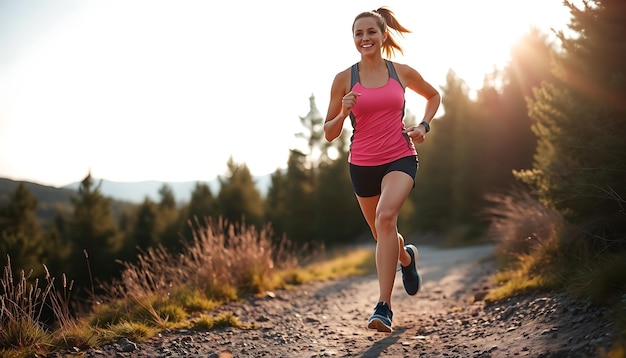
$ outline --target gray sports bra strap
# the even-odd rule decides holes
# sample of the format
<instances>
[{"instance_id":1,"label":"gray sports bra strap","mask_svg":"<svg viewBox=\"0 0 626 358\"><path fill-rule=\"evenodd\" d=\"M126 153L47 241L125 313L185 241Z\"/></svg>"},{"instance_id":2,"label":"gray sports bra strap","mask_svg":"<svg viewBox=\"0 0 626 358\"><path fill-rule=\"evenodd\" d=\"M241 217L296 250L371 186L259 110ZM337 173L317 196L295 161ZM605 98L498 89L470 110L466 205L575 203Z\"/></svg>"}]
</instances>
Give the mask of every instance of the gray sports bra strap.
<instances>
[{"instance_id":1,"label":"gray sports bra strap","mask_svg":"<svg viewBox=\"0 0 626 358\"><path fill-rule=\"evenodd\" d=\"M356 83L360 82L360 80L358 68L358 63L356 63L352 65L351 70L351 79L350 90L353 90L352 89ZM393 64L391 61L385 59L386 64L389 74L390 78L392 78L402 85L402 84L397 73Z\"/></svg>"},{"instance_id":2,"label":"gray sports bra strap","mask_svg":"<svg viewBox=\"0 0 626 358\"><path fill-rule=\"evenodd\" d=\"M351 71L351 79L350 89L351 91L354 86L354 85L360 81L358 69L358 64L356 63L352 66Z\"/></svg>"},{"instance_id":3,"label":"gray sports bra strap","mask_svg":"<svg viewBox=\"0 0 626 358\"><path fill-rule=\"evenodd\" d=\"M396 80L396 81L402 85L402 84L398 76L394 66L392 62L388 60L385 60L388 70L390 77Z\"/></svg>"}]
</instances>

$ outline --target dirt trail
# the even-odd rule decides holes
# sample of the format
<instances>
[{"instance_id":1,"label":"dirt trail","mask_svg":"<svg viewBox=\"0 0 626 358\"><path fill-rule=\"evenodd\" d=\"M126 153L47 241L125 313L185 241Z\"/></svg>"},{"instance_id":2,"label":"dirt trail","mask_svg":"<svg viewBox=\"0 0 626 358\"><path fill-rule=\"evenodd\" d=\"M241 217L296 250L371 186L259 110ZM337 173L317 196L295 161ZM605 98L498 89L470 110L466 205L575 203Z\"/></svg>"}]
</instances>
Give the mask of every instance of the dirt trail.
<instances>
[{"instance_id":1,"label":"dirt trail","mask_svg":"<svg viewBox=\"0 0 626 358\"><path fill-rule=\"evenodd\" d=\"M367 330L366 324L378 297L378 283L375 275L304 285L292 291L278 291L261 298L252 298L219 309L235 313L242 322L254 324L256 328L247 330L233 328L204 332L184 331L166 331L149 342L130 346L129 352L119 343L81 353L88 357L116 356L121 357L320 357L507 357L519 356L540 357L596 357L599 347L608 347L617 335L608 318L610 313L587 302L575 301L562 294L541 294L518 297L502 302L486 305L482 298L490 286L490 277L495 268L490 245L445 250L427 246L419 247L419 268L423 278L422 290L415 296L408 296L402 286L401 275L398 271L392 299L394 333L388 334Z\"/></svg>"}]
</instances>

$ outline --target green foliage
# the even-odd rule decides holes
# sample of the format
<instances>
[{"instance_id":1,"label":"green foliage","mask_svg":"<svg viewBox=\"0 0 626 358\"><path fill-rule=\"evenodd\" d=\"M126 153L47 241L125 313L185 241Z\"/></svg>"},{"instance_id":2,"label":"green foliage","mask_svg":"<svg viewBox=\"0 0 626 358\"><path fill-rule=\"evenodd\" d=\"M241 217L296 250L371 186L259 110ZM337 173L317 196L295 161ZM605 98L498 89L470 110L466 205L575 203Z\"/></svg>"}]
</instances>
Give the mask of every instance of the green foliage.
<instances>
[{"instance_id":1,"label":"green foliage","mask_svg":"<svg viewBox=\"0 0 626 358\"><path fill-rule=\"evenodd\" d=\"M209 186L205 183L197 182L195 187L192 193L190 201L188 206L187 219L190 219L195 217L200 218L207 216L208 217L213 217L219 213L218 204Z\"/></svg>"},{"instance_id":2,"label":"green foliage","mask_svg":"<svg viewBox=\"0 0 626 358\"><path fill-rule=\"evenodd\" d=\"M454 226L474 221L475 206L484 193L483 182L479 176L483 171L485 160L481 156L480 139L476 136L481 133L481 124L475 105L469 99L469 90L464 82L451 72L447 76L447 84L443 91L443 103L445 114L434 121L431 132L424 143L418 146L419 165L415 188L411 195L411 200L415 205L415 220L421 231L445 231Z\"/></svg>"},{"instance_id":3,"label":"green foliage","mask_svg":"<svg viewBox=\"0 0 626 358\"><path fill-rule=\"evenodd\" d=\"M336 160L321 165L318 171L318 183L314 200L316 216L315 220L316 238L327 244L347 243L356 239L363 233L370 231L365 220L362 215L357 201L354 195L349 175L349 170L347 158L348 152L343 149ZM342 136L335 140L345 143L346 137ZM337 148L345 148L342 144Z\"/></svg>"},{"instance_id":4,"label":"green foliage","mask_svg":"<svg viewBox=\"0 0 626 358\"><path fill-rule=\"evenodd\" d=\"M572 14L570 27L578 35L568 38L562 33L558 34L564 51L555 54L554 68L558 81L543 84L535 93L535 100L530 102L530 114L537 122L533 129L538 137L538 145L533 170L519 173L518 177L539 192L542 202L561 211L569 221L579 226L589 246L601 250L609 246L626 248L626 184L624 173L626 169L626 101L626 51L626 21L622 2L614 0L589 1L581 10L568 3Z\"/></svg>"},{"instance_id":5,"label":"green foliage","mask_svg":"<svg viewBox=\"0 0 626 358\"><path fill-rule=\"evenodd\" d=\"M600 259L596 259L592 258L587 260L575 270L570 280L570 290L576 295L588 297L599 303L613 303L618 302L623 299L618 293L626 293L626 252L618 252L605 255Z\"/></svg>"},{"instance_id":6,"label":"green foliage","mask_svg":"<svg viewBox=\"0 0 626 358\"><path fill-rule=\"evenodd\" d=\"M176 209L176 202L174 194L172 189L168 184L164 184L159 190L160 201L159 202L159 208L164 211L170 211Z\"/></svg>"},{"instance_id":7,"label":"green foliage","mask_svg":"<svg viewBox=\"0 0 626 358\"><path fill-rule=\"evenodd\" d=\"M178 210L175 198L172 190L170 186L165 183L159 190L160 199L158 203L158 222L160 222L161 230L159 233L159 242L166 247L174 249L178 246L179 239L179 235L181 228L181 220L182 212Z\"/></svg>"},{"instance_id":8,"label":"green foliage","mask_svg":"<svg viewBox=\"0 0 626 358\"><path fill-rule=\"evenodd\" d=\"M72 215L67 222L62 236L72 248L70 273L72 272L79 287L89 288L95 280L112 278L118 271L112 263L123 244L123 238L118 229L118 225L114 218L111 205L111 200L100 193L99 186L94 186L90 173L81 183L77 195L70 198L74 208Z\"/></svg>"},{"instance_id":9,"label":"green foliage","mask_svg":"<svg viewBox=\"0 0 626 358\"><path fill-rule=\"evenodd\" d=\"M489 191L493 192L499 189L507 188L516 181L511 170L527 169L532 167L532 161L536 146L536 137L531 129L532 120L528 117L527 100L532 97L533 89L545 81L553 81L555 77L550 74L550 62L552 49L554 45L548 41L547 37L536 29L532 29L529 33L523 36L511 49L511 60L500 73L494 71L493 78L487 77L488 82L478 94L477 102L485 119L480 125L481 139L483 143L483 152L479 154L485 163L482 167L486 170L481 177Z\"/></svg>"},{"instance_id":10,"label":"green foliage","mask_svg":"<svg viewBox=\"0 0 626 358\"><path fill-rule=\"evenodd\" d=\"M0 349L15 348L24 349L36 345L44 345L50 341L51 337L42 327L40 323L29 320L17 320L6 325L0 333Z\"/></svg>"},{"instance_id":11,"label":"green foliage","mask_svg":"<svg viewBox=\"0 0 626 358\"><path fill-rule=\"evenodd\" d=\"M163 303L155 306L153 311L155 316L154 319L156 322L177 323L183 322L187 319L188 315L184 307L173 303Z\"/></svg>"},{"instance_id":12,"label":"green foliage","mask_svg":"<svg viewBox=\"0 0 626 358\"><path fill-rule=\"evenodd\" d=\"M160 227L161 221L159 221L159 208L153 201L148 198L146 198L142 204L140 204L136 210L136 218L134 227L132 233L132 240L130 240L134 245L142 248L155 247L160 243L160 233L162 232L162 228Z\"/></svg>"},{"instance_id":13,"label":"green foliage","mask_svg":"<svg viewBox=\"0 0 626 358\"><path fill-rule=\"evenodd\" d=\"M317 108L315 101L315 97L312 94L309 99L310 109L306 116L300 117L300 121L306 132L295 133L295 137L305 139L308 150L307 156L308 167L314 177L318 166L322 163L328 160L328 145L324 143L324 134L323 127L324 119Z\"/></svg>"},{"instance_id":14,"label":"green foliage","mask_svg":"<svg viewBox=\"0 0 626 358\"><path fill-rule=\"evenodd\" d=\"M235 315L229 312L225 312L214 318L206 315L202 315L194 321L192 325L193 329L200 330L208 330L216 328L231 327L238 327L245 328L245 325L242 324Z\"/></svg>"},{"instance_id":15,"label":"green foliage","mask_svg":"<svg viewBox=\"0 0 626 358\"><path fill-rule=\"evenodd\" d=\"M217 200L208 184L199 182L197 182L192 192L190 201L182 208L176 228L183 241L187 241L190 240L193 234L190 223L200 218L209 217L215 217L219 216L219 209ZM168 247L175 249L180 249L181 247L177 237L177 240L169 243Z\"/></svg>"},{"instance_id":16,"label":"green foliage","mask_svg":"<svg viewBox=\"0 0 626 358\"><path fill-rule=\"evenodd\" d=\"M268 190L264 203L265 207L264 211L265 215L265 221L271 224L275 232L279 234L284 234L285 232L286 217L288 213L287 196L288 198L287 187L287 175L278 169L271 175L271 184Z\"/></svg>"},{"instance_id":17,"label":"green foliage","mask_svg":"<svg viewBox=\"0 0 626 358\"><path fill-rule=\"evenodd\" d=\"M264 209L261 195L256 186L248 167L244 164L238 165L231 157L227 164L228 172L225 178L220 178L221 187L217 197L217 200L221 216L228 222L246 222L260 228L263 224L262 220L264 215L263 210Z\"/></svg>"},{"instance_id":18,"label":"green foliage","mask_svg":"<svg viewBox=\"0 0 626 358\"><path fill-rule=\"evenodd\" d=\"M0 252L4 257L11 256L14 267L23 270L29 271L33 270L33 275L38 276L42 273L41 264L46 248L46 242L36 214L37 200L26 188L24 184L20 183L10 195L8 200L5 205L0 206Z\"/></svg>"},{"instance_id":19,"label":"green foliage","mask_svg":"<svg viewBox=\"0 0 626 358\"><path fill-rule=\"evenodd\" d=\"M290 240L297 244L302 245L312 240L315 234L315 230L314 189L313 181L311 177L311 172L307 170L307 166L306 155L299 151L291 149L288 161L285 181L286 213L281 219L280 226L284 228L285 233Z\"/></svg>"},{"instance_id":20,"label":"green foliage","mask_svg":"<svg viewBox=\"0 0 626 358\"><path fill-rule=\"evenodd\" d=\"M229 300L223 300L222 297L217 297L213 295L209 295L210 299L203 293L197 289L193 289L186 286L181 286L173 291L171 295L172 301L182 306L186 312L194 313L195 312L209 311L218 307L221 302L226 302Z\"/></svg>"},{"instance_id":21,"label":"green foliage","mask_svg":"<svg viewBox=\"0 0 626 358\"><path fill-rule=\"evenodd\" d=\"M208 284L204 287L204 291L207 297L208 297L219 302L227 302L236 301L239 297L237 292L237 288L231 285L226 285L222 284L212 283L213 284Z\"/></svg>"},{"instance_id":22,"label":"green foliage","mask_svg":"<svg viewBox=\"0 0 626 358\"><path fill-rule=\"evenodd\" d=\"M146 341L147 338L154 336L157 331L154 327L141 322L135 322L125 321L110 326L105 329L100 330L101 341L106 342L114 342L122 338L126 338L131 341L136 342L141 342Z\"/></svg>"}]
</instances>

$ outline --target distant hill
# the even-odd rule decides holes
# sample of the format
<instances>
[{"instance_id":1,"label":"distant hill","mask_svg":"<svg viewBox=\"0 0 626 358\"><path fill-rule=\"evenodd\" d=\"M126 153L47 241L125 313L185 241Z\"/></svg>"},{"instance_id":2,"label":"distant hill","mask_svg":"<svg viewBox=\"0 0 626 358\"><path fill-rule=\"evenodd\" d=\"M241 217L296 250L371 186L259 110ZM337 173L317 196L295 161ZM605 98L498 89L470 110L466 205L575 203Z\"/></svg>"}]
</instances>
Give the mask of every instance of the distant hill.
<instances>
[{"instance_id":1,"label":"distant hill","mask_svg":"<svg viewBox=\"0 0 626 358\"><path fill-rule=\"evenodd\" d=\"M208 182L197 181L177 182L148 181L136 182L117 182L104 179L93 178L95 185L100 185L99 190L103 195L112 199L114 212L119 213L121 208L129 205L142 203L146 197L156 202L160 199L158 191L166 183L172 190L177 202L182 203L188 202L195 187L198 182L208 184L214 194L219 193L220 185L218 178ZM21 181L38 201L37 215L45 219L51 219L57 210L66 211L70 208L70 196L76 194L81 182L75 182L59 188L30 182ZM0 203L5 202L20 182L0 177ZM265 196L271 184L271 174L253 177L257 187L261 194Z\"/></svg>"},{"instance_id":2,"label":"distant hill","mask_svg":"<svg viewBox=\"0 0 626 358\"><path fill-rule=\"evenodd\" d=\"M72 193L75 193L75 191L63 188L58 188L25 181L15 181L10 179L0 178L0 202L8 201L9 196L16 188L21 183L23 183L30 193L37 198L39 203L52 202L69 202L69 198Z\"/></svg>"},{"instance_id":3,"label":"distant hill","mask_svg":"<svg viewBox=\"0 0 626 358\"><path fill-rule=\"evenodd\" d=\"M58 212L66 214L70 213L72 207L70 198L78 195L77 191L69 188L60 188L23 181L16 181L4 178L0 178L0 204L6 203L19 184L23 183L28 191L37 199L37 204L36 215L44 222L50 222ZM119 215L123 209L134 205L128 201L111 197L112 201L112 207L114 214Z\"/></svg>"},{"instance_id":4,"label":"distant hill","mask_svg":"<svg viewBox=\"0 0 626 358\"><path fill-rule=\"evenodd\" d=\"M191 198L191 193L195 187L197 182L171 182L152 181L130 182L117 182L104 179L94 179L94 185L99 185L99 191L106 196L122 200L126 200L135 203L141 203L147 197L154 201L158 201L160 199L158 192L164 184L168 184L172 190L177 202L186 202ZM205 182L215 194L219 188L219 183L216 178L213 182ZM80 182L76 182L64 186L65 189L76 190L80 187Z\"/></svg>"},{"instance_id":5,"label":"distant hill","mask_svg":"<svg viewBox=\"0 0 626 358\"><path fill-rule=\"evenodd\" d=\"M220 184L218 178L208 181L165 182L161 181L121 182L117 182L104 179L94 179L94 185L100 185L100 192L104 195L116 199L128 201L135 203L141 203L147 197L154 201L158 201L160 198L158 192L165 183L172 189L175 198L177 202L188 202L197 183L203 183L208 185L213 193L217 194L220 188ZM258 189L262 195L266 194L271 182L271 174L253 177ZM80 187L80 182L75 182L62 187L65 189L76 190Z\"/></svg>"},{"instance_id":6,"label":"distant hill","mask_svg":"<svg viewBox=\"0 0 626 358\"><path fill-rule=\"evenodd\" d=\"M218 194L220 187L218 177L208 182L202 181L169 182L157 181L125 182L119 182L103 179L93 178L94 185L100 185L99 190L103 195L117 200L126 201L134 203L141 203L147 197L157 202L160 198L158 192L165 183L172 189L177 202L188 202L195 187L198 182L208 184L214 194ZM69 201L69 195L76 192L80 186L80 182L75 182L59 188L55 187L42 185L35 183L22 181L28 190L37 197L40 203ZM0 202L11 193L20 182L9 179L0 178ZM271 174L259 176L252 176L257 188L263 196L266 194L271 184Z\"/></svg>"}]
</instances>

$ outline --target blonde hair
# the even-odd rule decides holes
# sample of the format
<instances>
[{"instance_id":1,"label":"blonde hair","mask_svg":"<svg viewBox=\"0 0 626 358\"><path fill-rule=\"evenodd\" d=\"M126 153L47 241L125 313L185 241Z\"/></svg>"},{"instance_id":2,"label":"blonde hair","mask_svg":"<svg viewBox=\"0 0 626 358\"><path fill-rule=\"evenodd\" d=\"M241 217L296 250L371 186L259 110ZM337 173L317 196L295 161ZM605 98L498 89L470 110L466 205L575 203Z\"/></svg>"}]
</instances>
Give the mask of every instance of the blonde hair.
<instances>
[{"instance_id":1,"label":"blonde hair","mask_svg":"<svg viewBox=\"0 0 626 358\"><path fill-rule=\"evenodd\" d=\"M388 28L392 29L402 37L404 33L408 33L412 32L400 24L397 20L394 13L388 7L382 7L375 10L363 12L357 15L354 20L352 27L353 32L354 30L354 26L357 20L367 17L372 17L376 19L380 29L383 33L387 32L388 36L382 46L382 50L388 60L394 55L396 50L403 54L403 49L388 30Z\"/></svg>"}]
</instances>

